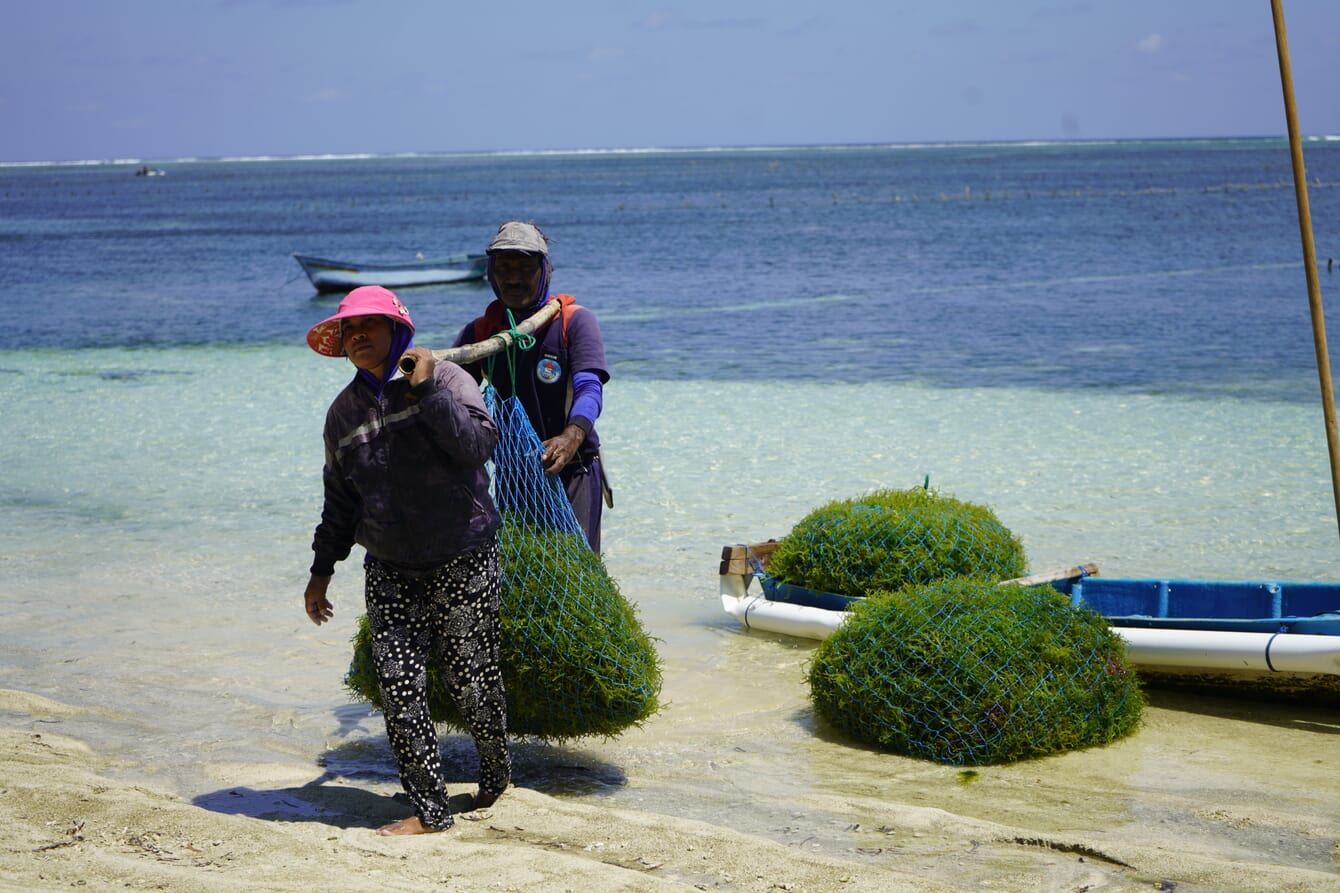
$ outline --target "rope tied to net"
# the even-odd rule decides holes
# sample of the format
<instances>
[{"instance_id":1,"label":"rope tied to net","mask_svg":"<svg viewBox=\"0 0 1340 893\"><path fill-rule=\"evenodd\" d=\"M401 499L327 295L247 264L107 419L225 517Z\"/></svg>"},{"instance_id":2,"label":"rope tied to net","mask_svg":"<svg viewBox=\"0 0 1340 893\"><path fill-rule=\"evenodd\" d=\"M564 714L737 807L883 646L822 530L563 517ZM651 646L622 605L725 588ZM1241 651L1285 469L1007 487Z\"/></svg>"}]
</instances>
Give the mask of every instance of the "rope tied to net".
<instances>
[{"instance_id":1,"label":"rope tied to net","mask_svg":"<svg viewBox=\"0 0 1340 893\"><path fill-rule=\"evenodd\" d=\"M519 328L512 310L508 308L506 312L509 328L490 337L498 338L506 334L511 336L516 349L523 351L531 349L536 344L536 339L533 334L523 331Z\"/></svg>"},{"instance_id":2,"label":"rope tied to net","mask_svg":"<svg viewBox=\"0 0 1340 893\"><path fill-rule=\"evenodd\" d=\"M516 392L516 359L518 352L523 352L535 347L536 341L534 335L519 328L511 307L506 309L508 328L491 335L490 339L500 339L504 346L502 353L506 358L513 394ZM490 382L495 381L493 371L497 353L488 358L487 369L487 376Z\"/></svg>"}]
</instances>

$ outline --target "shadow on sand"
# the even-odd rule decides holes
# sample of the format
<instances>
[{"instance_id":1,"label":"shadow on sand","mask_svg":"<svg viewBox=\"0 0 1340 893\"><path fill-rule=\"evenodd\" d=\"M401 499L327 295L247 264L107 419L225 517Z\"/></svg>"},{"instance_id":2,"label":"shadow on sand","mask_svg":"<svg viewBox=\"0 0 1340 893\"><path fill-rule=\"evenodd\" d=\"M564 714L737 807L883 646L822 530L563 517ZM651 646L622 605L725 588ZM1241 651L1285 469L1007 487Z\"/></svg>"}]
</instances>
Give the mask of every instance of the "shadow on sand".
<instances>
[{"instance_id":1,"label":"shadow on sand","mask_svg":"<svg viewBox=\"0 0 1340 893\"><path fill-rule=\"evenodd\" d=\"M297 786L263 789L242 786L225 788L194 797L194 805L215 812L275 821L318 822L340 828L374 828L409 816L414 811L400 788L398 774L385 736L336 745L322 754L316 763L323 771L310 781ZM626 786L626 776L621 768L594 759L578 749L530 740L512 742L513 784L552 795L597 794ZM479 762L471 739L464 735L443 735L439 741L444 770L454 790L449 801L453 813L467 812L472 804Z\"/></svg>"}]
</instances>

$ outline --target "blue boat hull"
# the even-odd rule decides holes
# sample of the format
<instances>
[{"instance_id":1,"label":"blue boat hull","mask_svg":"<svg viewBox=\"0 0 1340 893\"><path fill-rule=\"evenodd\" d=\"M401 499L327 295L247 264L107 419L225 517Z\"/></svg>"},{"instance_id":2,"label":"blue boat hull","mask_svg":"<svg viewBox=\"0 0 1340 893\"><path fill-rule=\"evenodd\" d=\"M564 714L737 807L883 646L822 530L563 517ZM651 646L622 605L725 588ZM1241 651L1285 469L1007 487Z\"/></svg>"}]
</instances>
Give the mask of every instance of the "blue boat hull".
<instances>
[{"instance_id":1,"label":"blue boat hull","mask_svg":"<svg viewBox=\"0 0 1340 893\"><path fill-rule=\"evenodd\" d=\"M1070 598L1073 604L1086 606L1105 616L1113 626L1136 628L1207 630L1234 632L1285 633L1320 635L1340 635L1340 584L1273 581L1226 581L1183 579L1138 579L1091 576L1055 581L1049 584Z\"/></svg>"},{"instance_id":2,"label":"blue boat hull","mask_svg":"<svg viewBox=\"0 0 1340 893\"><path fill-rule=\"evenodd\" d=\"M1087 607L1104 616L1115 627L1325 635L1340 635L1340 584L1272 581L1218 581L1214 580L1110 578L1086 575L1049 581L1040 585L1048 585L1070 598L1072 605ZM808 589L763 576L761 582L765 597L773 601L837 611L848 610L859 598Z\"/></svg>"},{"instance_id":3,"label":"blue boat hull","mask_svg":"<svg viewBox=\"0 0 1340 893\"><path fill-rule=\"evenodd\" d=\"M1147 685L1214 694L1264 698L1320 706L1340 706L1340 583L1110 578L1099 576L1094 565L1014 581L1027 585L1050 585L1076 605L1098 611L1127 643L1128 656ZM850 608L861 599L782 583L766 574L766 558L749 554L755 546L726 548L720 571L723 608L750 628L821 640L843 623ZM761 591L750 595L749 582L758 581ZM726 555L733 548L743 549L744 558Z\"/></svg>"}]
</instances>

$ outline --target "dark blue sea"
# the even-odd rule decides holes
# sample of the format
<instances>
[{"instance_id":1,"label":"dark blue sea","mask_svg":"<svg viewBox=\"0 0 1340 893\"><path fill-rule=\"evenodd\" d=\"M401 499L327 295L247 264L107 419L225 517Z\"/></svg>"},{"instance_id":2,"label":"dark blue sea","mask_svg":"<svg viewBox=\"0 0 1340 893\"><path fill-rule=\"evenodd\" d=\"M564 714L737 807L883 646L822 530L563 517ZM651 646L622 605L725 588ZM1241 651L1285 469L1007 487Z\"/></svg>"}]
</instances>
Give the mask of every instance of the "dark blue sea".
<instances>
[{"instance_id":1,"label":"dark blue sea","mask_svg":"<svg viewBox=\"0 0 1340 893\"><path fill-rule=\"evenodd\" d=\"M1272 712L1258 723L1218 718L1193 725L1166 703L1133 740L1035 765L994 768L969 789L948 769L860 749L816 727L804 675L814 644L747 630L722 610L717 569L722 545L781 537L812 508L879 488L923 485L990 508L1024 543L1031 571L1095 562L1107 576L1336 580L1340 551L1288 146L1282 139L1072 144L911 146L161 162L165 176L135 177L139 162L0 166L0 406L0 721L44 735L67 734L120 761L120 774L219 812L365 828L329 787L343 784L388 797L399 788L379 715L350 699L342 684L363 599L359 549L332 579L333 622L315 628L302 611L312 531L320 515L323 413L353 370L305 347L306 328L333 312L339 296L316 296L291 253L374 261L481 251L502 219L534 219L551 237L555 285L598 313L613 368L598 429L616 500L604 523L603 562L658 644L666 708L644 727L608 740L516 745L517 785L556 797L702 820L777 844L927 861L931 871L997 878L989 847L976 857L933 829L944 812L992 823L1005 841L1049 840L1057 828L1092 829L1120 853L1159 850L1169 829L1190 829L1207 866L1227 859L1335 870L1326 832L1334 823L1334 789L1323 774L1340 759L1333 718ZM1340 338L1340 273L1325 268L1340 251L1340 141L1307 144L1309 193L1328 322ZM424 346L444 348L491 295L480 283L401 289ZM1054 883L1001 881L997 889L1078 889L1129 877L1054 850ZM472 750L456 735L444 751L457 794L472 780ZM1280 784L1274 755L1307 753L1295 783ZM1288 793L1286 831L1257 808ZM42 711L30 694L68 706Z\"/></svg>"},{"instance_id":2,"label":"dark blue sea","mask_svg":"<svg viewBox=\"0 0 1340 893\"><path fill-rule=\"evenodd\" d=\"M1289 151L1283 139L871 147L287 160L189 161L164 165L166 177L135 177L136 164L0 167L0 287L38 312L13 314L0 335L0 349L291 344L338 299L315 298L291 252L354 260L396 260L480 250L503 218L533 219L552 237L556 286L599 311L619 374L644 379L773 380L803 374L834 381L918 381L942 387L1004 386L1220 394L1300 400L1316 399L1316 368ZM1325 286L1327 257L1340 254L1340 141L1309 143L1306 156L1313 225ZM445 341L488 297L479 284L420 288L405 295L425 335Z\"/></svg>"}]
</instances>

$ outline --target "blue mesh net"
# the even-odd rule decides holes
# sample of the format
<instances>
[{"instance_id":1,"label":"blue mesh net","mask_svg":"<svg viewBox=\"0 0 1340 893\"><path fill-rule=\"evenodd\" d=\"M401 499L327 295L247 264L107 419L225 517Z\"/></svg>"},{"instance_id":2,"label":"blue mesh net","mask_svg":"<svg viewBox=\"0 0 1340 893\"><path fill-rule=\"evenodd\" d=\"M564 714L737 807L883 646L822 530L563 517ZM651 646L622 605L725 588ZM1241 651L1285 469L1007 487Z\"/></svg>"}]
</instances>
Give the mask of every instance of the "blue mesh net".
<instances>
[{"instance_id":1,"label":"blue mesh net","mask_svg":"<svg viewBox=\"0 0 1340 893\"><path fill-rule=\"evenodd\" d=\"M540 461L542 445L520 403L488 387L485 396L502 436L493 458L494 497L504 520L499 536L503 555L502 653L513 730L552 738L596 734L610 735L655 713L661 678L656 652L634 611L589 545L575 517L558 476L545 473Z\"/></svg>"},{"instance_id":2,"label":"blue mesh net","mask_svg":"<svg viewBox=\"0 0 1340 893\"><path fill-rule=\"evenodd\" d=\"M523 407L516 398L502 398L492 386L485 388L485 400L502 435L491 464L493 497L499 510L508 522L499 534L504 548L518 523L554 534L583 534L558 476L545 473L541 461L543 445L536 434Z\"/></svg>"},{"instance_id":3,"label":"blue mesh net","mask_svg":"<svg viewBox=\"0 0 1340 893\"><path fill-rule=\"evenodd\" d=\"M1001 763L1107 743L1134 730L1144 704L1137 678L1125 665L1122 641L1095 612L1074 607L1051 588L958 579L894 593L880 593L860 603L846 623L822 644L810 668L811 696L819 715L859 740L901 754L956 765Z\"/></svg>"}]
</instances>

